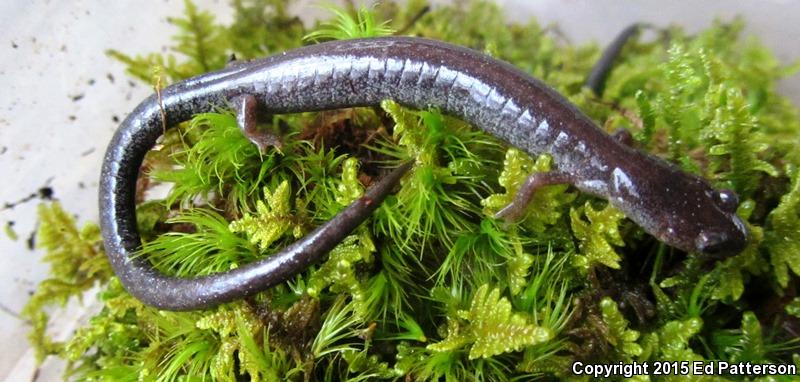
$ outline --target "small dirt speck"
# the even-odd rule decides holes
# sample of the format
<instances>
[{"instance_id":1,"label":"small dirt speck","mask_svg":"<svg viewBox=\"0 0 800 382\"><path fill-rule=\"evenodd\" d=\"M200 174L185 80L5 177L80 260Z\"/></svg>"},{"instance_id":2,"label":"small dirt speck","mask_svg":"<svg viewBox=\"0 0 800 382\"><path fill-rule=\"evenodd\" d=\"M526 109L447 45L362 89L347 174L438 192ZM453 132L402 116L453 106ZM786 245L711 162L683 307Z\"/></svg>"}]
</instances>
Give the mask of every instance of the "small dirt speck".
<instances>
[{"instance_id":1,"label":"small dirt speck","mask_svg":"<svg viewBox=\"0 0 800 382\"><path fill-rule=\"evenodd\" d=\"M34 250L36 246L36 230L35 230L31 232L26 241L27 245L28 250Z\"/></svg>"},{"instance_id":2,"label":"small dirt speck","mask_svg":"<svg viewBox=\"0 0 800 382\"><path fill-rule=\"evenodd\" d=\"M26 196L15 202L5 202L2 208L3 210L8 209L13 209L18 205L32 200L38 197L39 199L44 200L53 200L54 191L52 187L47 186L43 186L36 191ZM45 185L46 184L50 184L51 178L46 181Z\"/></svg>"},{"instance_id":3,"label":"small dirt speck","mask_svg":"<svg viewBox=\"0 0 800 382\"><path fill-rule=\"evenodd\" d=\"M12 40L11 45L13 49L17 49L18 47L18 45L14 42Z\"/></svg>"},{"instance_id":4,"label":"small dirt speck","mask_svg":"<svg viewBox=\"0 0 800 382\"><path fill-rule=\"evenodd\" d=\"M81 94L78 94L70 96L70 99L74 102L76 102L82 99L85 95L83 93L79 93Z\"/></svg>"},{"instance_id":5,"label":"small dirt speck","mask_svg":"<svg viewBox=\"0 0 800 382\"><path fill-rule=\"evenodd\" d=\"M48 186L46 186L41 188L38 191L39 197L44 200L52 200L52 198L54 194L54 189Z\"/></svg>"},{"instance_id":6,"label":"small dirt speck","mask_svg":"<svg viewBox=\"0 0 800 382\"><path fill-rule=\"evenodd\" d=\"M112 118L111 118L114 123L119 123L120 119L117 115L113 115Z\"/></svg>"},{"instance_id":7,"label":"small dirt speck","mask_svg":"<svg viewBox=\"0 0 800 382\"><path fill-rule=\"evenodd\" d=\"M108 73L107 72L106 77L109 81L109 82L113 83L115 82L115 78L114 77L111 73Z\"/></svg>"},{"instance_id":8,"label":"small dirt speck","mask_svg":"<svg viewBox=\"0 0 800 382\"><path fill-rule=\"evenodd\" d=\"M70 121L74 121L78 118L74 115L69 115L68 118Z\"/></svg>"}]
</instances>

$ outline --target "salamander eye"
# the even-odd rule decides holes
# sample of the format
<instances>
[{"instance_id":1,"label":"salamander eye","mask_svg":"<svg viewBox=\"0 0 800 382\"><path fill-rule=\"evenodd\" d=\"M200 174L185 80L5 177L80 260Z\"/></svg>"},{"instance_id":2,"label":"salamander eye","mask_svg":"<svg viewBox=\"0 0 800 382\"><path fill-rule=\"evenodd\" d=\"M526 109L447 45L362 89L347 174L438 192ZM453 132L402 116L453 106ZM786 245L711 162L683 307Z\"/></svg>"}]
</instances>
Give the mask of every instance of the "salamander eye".
<instances>
[{"instance_id":1,"label":"salamander eye","mask_svg":"<svg viewBox=\"0 0 800 382\"><path fill-rule=\"evenodd\" d=\"M715 201L717 204L723 211L731 213L735 213L739 205L739 201L737 195L731 190L721 190L715 194Z\"/></svg>"}]
</instances>

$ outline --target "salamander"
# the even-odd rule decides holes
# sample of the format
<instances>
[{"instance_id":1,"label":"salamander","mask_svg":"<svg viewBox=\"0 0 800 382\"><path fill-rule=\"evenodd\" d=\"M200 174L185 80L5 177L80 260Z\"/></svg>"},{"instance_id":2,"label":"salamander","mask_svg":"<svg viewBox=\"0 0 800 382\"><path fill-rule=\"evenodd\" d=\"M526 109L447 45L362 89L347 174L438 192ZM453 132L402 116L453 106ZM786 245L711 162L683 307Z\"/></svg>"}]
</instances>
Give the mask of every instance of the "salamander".
<instances>
[{"instance_id":1,"label":"salamander","mask_svg":"<svg viewBox=\"0 0 800 382\"><path fill-rule=\"evenodd\" d=\"M103 161L99 192L102 234L106 251L114 270L125 288L141 301L161 309L182 310L206 308L256 293L287 279L319 259L367 217L409 166L401 167L334 218L293 245L266 258L224 273L194 278L176 278L159 273L144 259L133 256L141 244L136 225L134 197L137 175L145 153L152 148L163 129L189 119L194 114L212 111L227 105L235 105L243 132L253 131L255 111L276 114L376 105L386 98L412 108L435 108L457 117L531 155L550 153L557 170L531 175L511 205L497 214L510 220L518 217L537 187L567 182L581 191L603 198L657 239L680 250L718 255L740 252L748 242L748 230L736 214L738 202L734 192L714 189L708 182L610 136L559 93L514 66L470 49L424 38L384 37L322 43L235 65L170 85L141 102L121 124L110 142Z\"/></svg>"},{"instance_id":2,"label":"salamander","mask_svg":"<svg viewBox=\"0 0 800 382\"><path fill-rule=\"evenodd\" d=\"M638 34L642 29L651 26L645 23L636 23L627 27L620 32L604 50L600 58L595 64L591 70L585 82L585 86L591 90L596 95L601 96L605 88L605 83L613 67L615 61L629 40Z\"/></svg>"}]
</instances>

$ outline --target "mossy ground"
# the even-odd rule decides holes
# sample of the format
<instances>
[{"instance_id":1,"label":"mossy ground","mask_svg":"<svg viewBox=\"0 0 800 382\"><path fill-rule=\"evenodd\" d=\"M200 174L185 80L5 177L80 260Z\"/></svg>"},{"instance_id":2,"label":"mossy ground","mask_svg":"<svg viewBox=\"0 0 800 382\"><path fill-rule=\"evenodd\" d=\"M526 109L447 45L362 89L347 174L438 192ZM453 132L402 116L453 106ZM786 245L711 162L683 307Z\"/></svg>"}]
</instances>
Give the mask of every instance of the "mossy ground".
<instances>
[{"instance_id":1,"label":"mossy ground","mask_svg":"<svg viewBox=\"0 0 800 382\"><path fill-rule=\"evenodd\" d=\"M752 243L742 254L720 261L677 251L654 240L604 202L565 186L550 187L537 194L525 220L509 227L490 217L508 202L527 174L550 169L549 157L532 158L436 110L410 110L388 101L377 107L272 117L262 126L282 133L284 147L261 153L242 136L229 112L199 115L167 133L158 149L145 158L146 175L140 182L139 224L145 243L142 251L161 271L186 277L226 270L268 255L330 218L353 199L388 166L413 157L416 163L399 190L360 228L331 253L328 260L255 297L199 312L158 312L126 294L104 257L97 226L89 222L82 230L57 204L41 205L39 245L47 251L53 277L42 283L24 313L35 324L31 337L41 357L53 355L68 360L67 380L439 380L524 380L537 375L579 380L568 371L572 362L719 360L739 362L800 364L800 300L797 296L800 255L800 163L797 149L800 123L797 109L775 91L775 82L798 68L781 67L772 54L755 41L741 39L742 22L720 23L693 37L673 28L660 31L656 40L628 44L599 99L581 86L600 52L597 46L567 46L552 30L536 23L508 25L495 5L479 1L462 8L438 7L428 11L422 0L399 6L386 1L372 10L337 9L334 21L306 29L281 0L234 0L235 20L230 26L216 23L213 16L186 2L186 15L175 20L174 53L132 57L116 50L109 53L127 65L131 75L157 86L222 67L233 52L240 59L260 57L320 40L389 34L393 31L439 39L480 50L510 62L566 95L609 132L620 127L630 129L640 146L714 182L717 186L734 189L743 201L739 212L754 233ZM96 284L104 307L67 342L53 342L46 334L51 306L78 297ZM144 201L147 190L157 182L174 185L166 199Z\"/></svg>"}]
</instances>

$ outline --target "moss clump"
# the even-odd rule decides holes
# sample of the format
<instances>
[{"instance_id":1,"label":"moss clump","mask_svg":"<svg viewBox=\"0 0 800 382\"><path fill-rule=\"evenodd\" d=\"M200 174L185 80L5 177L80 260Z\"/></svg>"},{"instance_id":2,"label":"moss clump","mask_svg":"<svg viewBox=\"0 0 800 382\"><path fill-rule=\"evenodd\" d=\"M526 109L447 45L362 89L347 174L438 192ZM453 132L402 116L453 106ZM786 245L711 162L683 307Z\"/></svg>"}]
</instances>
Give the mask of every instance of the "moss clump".
<instances>
[{"instance_id":1,"label":"moss clump","mask_svg":"<svg viewBox=\"0 0 800 382\"><path fill-rule=\"evenodd\" d=\"M222 67L232 52L241 60L266 55L319 40L388 34L393 30L449 41L486 52L510 62L561 91L606 129L629 128L640 145L723 187L732 188L744 199L739 213L755 234L751 245L739 255L717 262L696 254L683 254L654 240L602 201L559 185L539 193L524 220L508 227L492 218L530 171L548 171L549 157L531 158L458 120L432 110L409 110L387 100L379 107L277 116L263 123L285 135L284 146L261 153L239 133L230 114L202 114L166 133L160 150L146 157L147 179L174 185L167 198L138 205L139 225L145 241L142 252L163 272L186 276L218 272L267 256L333 216L380 174L382 166L414 158L417 163L397 194L388 198L367 223L335 249L324 262L255 297L199 312L162 312L142 305L123 290L104 258L95 224L82 230L55 204L42 206L39 245L47 251L53 277L41 284L24 313L35 323L31 338L42 356L54 355L68 360L67 380L371 380L376 379L509 381L541 375L570 378L569 367L573 361L598 362L711 360L798 363L798 342L792 335L800 323L796 284L800 273L800 222L797 142L800 126L797 109L775 92L775 81L791 73L758 43L740 39L741 22L717 23L695 37L670 28L655 42L634 41L625 48L600 100L581 87L600 50L595 46L565 46L535 22L508 25L494 4L477 1L461 7L426 8L425 2L383 3L375 9L338 9L333 20L307 30L278 0L234 0L235 23L226 27L188 1L185 17L172 20L177 29L173 53L133 57L111 50L135 77L149 82L156 66L160 85ZM80 295L94 284L104 308L63 344L46 336L48 317L44 308Z\"/></svg>"}]
</instances>

